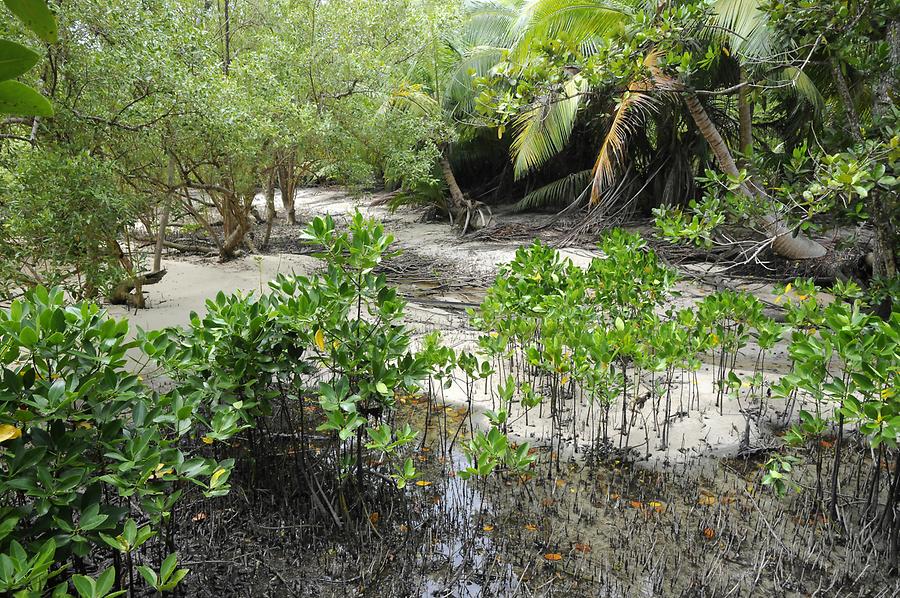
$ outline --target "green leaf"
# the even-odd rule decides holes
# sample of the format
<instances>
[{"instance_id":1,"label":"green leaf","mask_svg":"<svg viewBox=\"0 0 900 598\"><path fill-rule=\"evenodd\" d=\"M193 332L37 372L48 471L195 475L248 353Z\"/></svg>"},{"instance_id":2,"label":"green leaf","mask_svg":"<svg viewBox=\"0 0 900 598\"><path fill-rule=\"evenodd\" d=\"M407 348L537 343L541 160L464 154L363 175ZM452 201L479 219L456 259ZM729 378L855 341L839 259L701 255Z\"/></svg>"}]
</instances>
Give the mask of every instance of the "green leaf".
<instances>
[{"instance_id":1,"label":"green leaf","mask_svg":"<svg viewBox=\"0 0 900 598\"><path fill-rule=\"evenodd\" d=\"M34 89L16 81L1 81L0 86L0 114L7 114L21 116L44 116L48 117L53 115L53 109L49 101Z\"/></svg>"},{"instance_id":2,"label":"green leaf","mask_svg":"<svg viewBox=\"0 0 900 598\"><path fill-rule=\"evenodd\" d=\"M100 596L106 596L113 587L115 579L115 570L113 567L109 567L97 578L97 594Z\"/></svg>"},{"instance_id":3,"label":"green leaf","mask_svg":"<svg viewBox=\"0 0 900 598\"><path fill-rule=\"evenodd\" d=\"M159 584L156 573L149 567L145 565L142 565L138 567L139 574L145 579L149 586L156 588Z\"/></svg>"},{"instance_id":4,"label":"green leaf","mask_svg":"<svg viewBox=\"0 0 900 598\"><path fill-rule=\"evenodd\" d=\"M95 581L89 577L82 575L74 575L72 579L73 583L81 598L94 598L95 590Z\"/></svg>"},{"instance_id":5,"label":"green leaf","mask_svg":"<svg viewBox=\"0 0 900 598\"><path fill-rule=\"evenodd\" d=\"M8 40L0 39L0 81L4 80L13 79L26 72L34 66L40 58L39 54L26 47Z\"/></svg>"},{"instance_id":6,"label":"green leaf","mask_svg":"<svg viewBox=\"0 0 900 598\"><path fill-rule=\"evenodd\" d=\"M48 6L46 0L3 0L9 10L24 23L23 24L48 43L55 43L58 38L58 30L56 20Z\"/></svg>"}]
</instances>

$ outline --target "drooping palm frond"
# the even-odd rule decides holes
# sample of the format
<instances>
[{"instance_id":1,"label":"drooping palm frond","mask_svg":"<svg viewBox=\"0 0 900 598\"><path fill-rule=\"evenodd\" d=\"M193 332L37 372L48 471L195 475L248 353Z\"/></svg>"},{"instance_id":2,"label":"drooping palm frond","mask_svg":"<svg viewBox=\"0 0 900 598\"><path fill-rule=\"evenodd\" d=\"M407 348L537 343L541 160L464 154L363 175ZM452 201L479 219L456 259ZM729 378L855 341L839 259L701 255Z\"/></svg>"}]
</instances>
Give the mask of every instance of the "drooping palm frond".
<instances>
[{"instance_id":1,"label":"drooping palm frond","mask_svg":"<svg viewBox=\"0 0 900 598\"><path fill-rule=\"evenodd\" d=\"M404 82L397 87L379 109L379 113L384 113L392 109L400 110L420 116L433 116L440 113L441 106L432 94L422 84L412 84Z\"/></svg>"},{"instance_id":2,"label":"drooping palm frond","mask_svg":"<svg viewBox=\"0 0 900 598\"><path fill-rule=\"evenodd\" d=\"M733 53L737 54L743 59L760 59L771 55L774 45L774 39L773 30L769 27L767 15L760 8L761 0L715 0L710 33L725 40Z\"/></svg>"},{"instance_id":3,"label":"drooping palm frond","mask_svg":"<svg viewBox=\"0 0 900 598\"><path fill-rule=\"evenodd\" d=\"M451 112L462 120L466 120L475 110L475 89L473 85L474 77L486 77L492 68L501 60L504 48L487 46L480 46L472 50L461 58L450 72L445 93L445 100L452 104L450 108Z\"/></svg>"},{"instance_id":4,"label":"drooping palm frond","mask_svg":"<svg viewBox=\"0 0 900 598\"><path fill-rule=\"evenodd\" d=\"M767 83L776 88L782 88L795 93L801 98L807 101L813 108L816 114L820 114L825 106L825 100L822 94L816 85L807 73L796 67L785 67L774 71L767 76Z\"/></svg>"},{"instance_id":5,"label":"drooping palm frond","mask_svg":"<svg viewBox=\"0 0 900 598\"><path fill-rule=\"evenodd\" d=\"M595 164L592 170L592 179L591 202L595 203L599 200L601 192L615 180L615 169L624 157L626 152L628 138L640 124L642 118L646 113L654 108L655 102L652 96L646 92L653 88L652 83L646 82L636 82L630 86L633 91L627 91L619 101L608 131L601 144Z\"/></svg>"},{"instance_id":6,"label":"drooping palm frond","mask_svg":"<svg viewBox=\"0 0 900 598\"><path fill-rule=\"evenodd\" d=\"M514 174L517 179L543 165L547 160L563 150L570 137L582 97L587 88L586 83L578 76L566 82L562 93L545 97L540 103L519 115L513 122L514 135L510 150L513 158Z\"/></svg>"},{"instance_id":7,"label":"drooping palm frond","mask_svg":"<svg viewBox=\"0 0 900 598\"><path fill-rule=\"evenodd\" d=\"M467 3L465 10L465 19L460 32L460 41L469 48L481 46L511 47L518 34L516 27L520 14L522 0L481 0Z\"/></svg>"},{"instance_id":8,"label":"drooping palm frond","mask_svg":"<svg viewBox=\"0 0 900 598\"><path fill-rule=\"evenodd\" d=\"M569 41L579 44L591 43L596 39L606 37L619 30L630 19L634 12L635 1L603 0L532 0L522 10L515 28L521 32L516 44L516 53L526 53L535 41L555 38L563 36Z\"/></svg>"},{"instance_id":9,"label":"drooping palm frond","mask_svg":"<svg viewBox=\"0 0 900 598\"><path fill-rule=\"evenodd\" d=\"M548 206L562 206L567 205L574 201L587 189L591 181L591 169L573 173L541 187L529 193L513 206L515 213L531 209Z\"/></svg>"}]
</instances>

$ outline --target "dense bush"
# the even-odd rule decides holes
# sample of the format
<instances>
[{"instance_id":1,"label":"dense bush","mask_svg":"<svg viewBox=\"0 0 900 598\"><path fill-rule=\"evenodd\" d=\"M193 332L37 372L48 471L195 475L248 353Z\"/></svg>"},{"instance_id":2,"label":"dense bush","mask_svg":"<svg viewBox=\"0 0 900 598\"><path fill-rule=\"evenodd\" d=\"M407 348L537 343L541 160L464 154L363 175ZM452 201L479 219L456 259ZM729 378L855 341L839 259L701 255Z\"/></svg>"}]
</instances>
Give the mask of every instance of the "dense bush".
<instances>
[{"instance_id":1,"label":"dense bush","mask_svg":"<svg viewBox=\"0 0 900 598\"><path fill-rule=\"evenodd\" d=\"M70 154L48 152L23 152L15 156L15 168L7 172L0 166L0 235L4 242L0 257L0 296L39 284L46 286L62 286L74 297L91 299L104 296L126 276L126 263L119 243L120 233L134 222L141 206L141 201L121 188L113 164L85 153Z\"/></svg>"},{"instance_id":2,"label":"dense bush","mask_svg":"<svg viewBox=\"0 0 900 598\"><path fill-rule=\"evenodd\" d=\"M69 565L81 572L103 565L111 547L118 571L133 576L133 566L149 555L139 556L138 547L156 533L169 538L172 509L186 487L196 485L210 496L226 493L229 463L196 456L180 441L204 427L194 406L184 401L177 391L163 396L149 391L137 376L126 369L127 353L137 345L127 340L128 322L111 319L95 305L87 303L67 305L62 291L38 288L0 313L0 364L3 368L0 389L0 502L0 543L0 590L40 595L40 589L54 577L64 578ZM98 584L107 589L123 585L113 574L101 576ZM84 597L81 586L89 581L75 577L75 589ZM54 591L65 593L65 581Z\"/></svg>"}]
</instances>

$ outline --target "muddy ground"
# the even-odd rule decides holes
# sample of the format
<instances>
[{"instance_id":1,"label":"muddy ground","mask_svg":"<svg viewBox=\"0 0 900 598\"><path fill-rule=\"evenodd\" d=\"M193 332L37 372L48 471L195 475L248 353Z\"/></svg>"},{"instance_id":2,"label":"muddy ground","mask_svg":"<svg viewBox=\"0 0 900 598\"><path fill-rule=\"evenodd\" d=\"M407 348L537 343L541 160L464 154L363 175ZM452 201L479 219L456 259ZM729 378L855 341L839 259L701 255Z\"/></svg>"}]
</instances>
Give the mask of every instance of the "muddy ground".
<instances>
[{"instance_id":1,"label":"muddy ground","mask_svg":"<svg viewBox=\"0 0 900 598\"><path fill-rule=\"evenodd\" d=\"M538 463L531 474L466 482L452 473L465 463L460 448L470 427L485 425L484 411L494 403L490 391L468 397L459 383L443 393L408 400L397 417L415 424L425 435L412 453L422 474L420 484L401 492L381 484L357 524L341 529L297 516L302 496L288 493L282 479L288 463L284 450L271 446L271 461L255 466L252 475L237 472L231 496L212 502L192 497L177 514L183 547L181 558L193 570L188 595L213 596L895 596L900 588L873 547L846 542L837 525L818 513L806 492L779 499L759 484L766 447L776 445L787 407L773 403L770 416L752 425L753 455L737 458L747 421L737 404L716 410L711 361L700 371L696 406L685 408L669 432L673 441L664 446L648 417L638 417L626 440L613 437L607 450L597 453L590 432L594 426L586 408L567 415L572 434L564 445L552 448L561 468L552 467L546 419L516 420L510 435L535 447ZM383 221L404 253L383 266L409 302L406 321L418 335L437 328L453 348L473 348L477 334L469 326L465 308L477 306L501 264L512 259L517 248L536 234L551 242L564 236L564 228L534 229L550 217L499 214L496 227L461 240L447 224L421 222L421 211L370 206L373 197L354 197L335 189L301 190L296 207L301 220L329 213L339 222L356 208ZM162 282L146 289L150 309L127 313L133 324L147 329L187 323L191 311L203 312L205 300L221 291L261 291L277 272L311 273L319 264L298 238L298 228L277 224L267 252L222 264L210 256L168 254L163 264L169 272ZM771 303L772 287L765 279L725 277L708 264L686 268L677 303L688 306L717 287L742 288ZM781 345L766 363L767 384L790 368ZM561 250L582 266L599 255L590 242ZM738 361L739 374L752 370L754 355L749 352ZM112 307L113 315L127 315L124 308Z\"/></svg>"}]
</instances>

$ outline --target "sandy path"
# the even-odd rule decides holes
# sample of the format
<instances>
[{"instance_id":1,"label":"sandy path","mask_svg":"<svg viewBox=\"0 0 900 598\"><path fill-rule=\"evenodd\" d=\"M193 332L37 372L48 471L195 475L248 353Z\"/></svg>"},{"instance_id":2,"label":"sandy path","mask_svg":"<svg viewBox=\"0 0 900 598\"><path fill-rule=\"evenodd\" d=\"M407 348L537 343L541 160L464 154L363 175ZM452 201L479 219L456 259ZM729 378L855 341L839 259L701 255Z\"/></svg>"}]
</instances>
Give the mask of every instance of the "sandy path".
<instances>
[{"instance_id":1,"label":"sandy path","mask_svg":"<svg viewBox=\"0 0 900 598\"><path fill-rule=\"evenodd\" d=\"M128 315L133 325L146 329L186 324L192 311L204 312L205 301L220 292L258 291L279 273L309 274L318 266L318 260L298 254L247 256L222 264L214 258L164 259L168 273L161 283L146 288L149 309L129 312L115 305L108 310L117 317ZM462 274L488 281L496 274L500 265L511 260L521 242L490 243L475 241L461 242L447 224L419 222L419 213L405 208L393 213L383 206L369 206L370 197L363 201L335 189L307 189L300 192L295 206L304 221L312 216L330 214L339 222L357 209L384 222L386 229L395 235L399 247L420 261L453 265L453 276ZM625 440L617 429L609 429L613 445L626 444L653 463L680 462L701 455L729 456L737 452L745 432L746 420L735 400L727 400L721 414L715 403L713 364L708 363L698 372L694 406L671 420L669 446L662 447L651 401L627 416L634 422ZM444 305L441 301L478 301L478 292L471 296L450 293L438 296L439 302L410 298L406 321L419 335L435 329L443 331L445 342L457 349L475 350L476 333L468 327L464 311ZM574 419L571 412L563 413L564 446L554 448L564 454L572 452L576 444L587 446L596 429L597 410L584 401L576 403ZM544 445L549 437L550 421L545 411L543 418L533 409L527 419L515 413L509 434L516 439ZM495 407L495 399L481 389L470 399L466 396L461 380L442 396L449 407L471 406L475 423L480 426L488 424L483 411ZM681 281L679 306L689 306L709 292L707 288ZM771 373L766 375L769 384L788 368L783 345L768 360ZM600 252L582 249L566 249L560 252L582 267ZM679 401L693 381L676 378L673 384L673 413L679 411ZM751 347L738 364L750 369L757 353ZM751 442L758 443L765 434L753 423L750 427ZM771 418L781 406L772 402L768 413ZM750 376L748 369L737 369L738 376ZM621 402L610 411L621 413Z\"/></svg>"}]
</instances>

